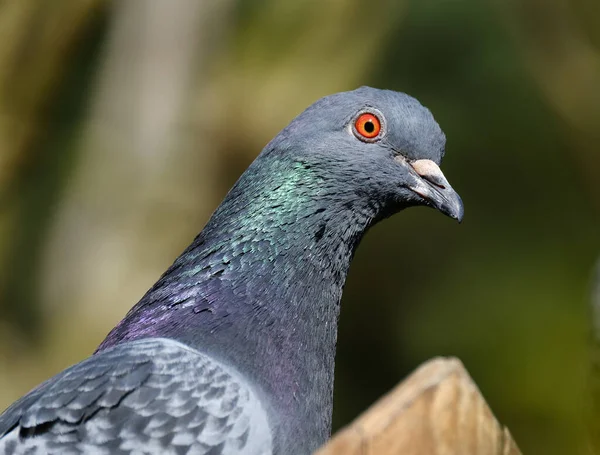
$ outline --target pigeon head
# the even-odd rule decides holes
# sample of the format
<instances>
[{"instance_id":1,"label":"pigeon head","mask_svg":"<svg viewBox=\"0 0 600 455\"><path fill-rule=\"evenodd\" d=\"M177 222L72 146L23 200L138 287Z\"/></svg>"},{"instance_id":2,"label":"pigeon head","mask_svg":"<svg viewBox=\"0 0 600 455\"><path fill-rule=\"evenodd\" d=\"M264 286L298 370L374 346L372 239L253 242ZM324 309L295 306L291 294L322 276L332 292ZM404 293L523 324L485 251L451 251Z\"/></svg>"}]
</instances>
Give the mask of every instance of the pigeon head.
<instances>
[{"instance_id":1,"label":"pigeon head","mask_svg":"<svg viewBox=\"0 0 600 455\"><path fill-rule=\"evenodd\" d=\"M423 106L414 98L402 93L365 87L353 91L338 93L318 100L292 121L265 149L266 154L280 154L313 169L328 184L338 180L337 195L342 187L345 194L351 193L378 207L378 217L388 215L408 206L423 205L432 207L461 222L463 215L463 205L459 196L452 188L439 167L444 154L445 136L429 110Z\"/></svg>"}]
</instances>

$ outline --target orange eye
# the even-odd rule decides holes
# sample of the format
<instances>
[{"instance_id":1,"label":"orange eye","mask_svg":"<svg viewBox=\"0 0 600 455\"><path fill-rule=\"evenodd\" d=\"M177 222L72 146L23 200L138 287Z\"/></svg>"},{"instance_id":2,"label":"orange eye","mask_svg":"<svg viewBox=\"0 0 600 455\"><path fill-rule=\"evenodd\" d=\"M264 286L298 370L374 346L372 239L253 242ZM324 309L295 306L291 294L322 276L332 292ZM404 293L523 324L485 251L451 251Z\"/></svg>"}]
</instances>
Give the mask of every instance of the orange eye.
<instances>
[{"instance_id":1,"label":"orange eye","mask_svg":"<svg viewBox=\"0 0 600 455\"><path fill-rule=\"evenodd\" d=\"M356 120L354 125L356 133L366 139L372 139L376 137L380 134L381 128L381 123L378 117L373 114L369 113L363 113Z\"/></svg>"}]
</instances>

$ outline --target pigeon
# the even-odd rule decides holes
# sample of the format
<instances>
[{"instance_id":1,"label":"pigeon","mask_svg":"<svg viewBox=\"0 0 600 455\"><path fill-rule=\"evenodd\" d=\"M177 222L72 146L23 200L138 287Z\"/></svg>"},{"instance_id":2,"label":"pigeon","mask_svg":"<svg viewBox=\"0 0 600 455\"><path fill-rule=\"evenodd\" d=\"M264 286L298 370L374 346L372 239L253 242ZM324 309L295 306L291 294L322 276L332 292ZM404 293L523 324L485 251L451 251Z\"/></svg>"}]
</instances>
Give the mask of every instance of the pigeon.
<instances>
[{"instance_id":1,"label":"pigeon","mask_svg":"<svg viewBox=\"0 0 600 455\"><path fill-rule=\"evenodd\" d=\"M0 417L0 454L12 454L310 454L327 440L331 431L335 347L342 291L354 252L366 231L377 222L410 206L430 206L461 222L464 205L439 168L445 149L445 136L429 110L412 97L399 92L365 87L328 96L312 104L271 140L235 184L197 237L108 335L93 355L51 378L14 403Z\"/></svg>"}]
</instances>

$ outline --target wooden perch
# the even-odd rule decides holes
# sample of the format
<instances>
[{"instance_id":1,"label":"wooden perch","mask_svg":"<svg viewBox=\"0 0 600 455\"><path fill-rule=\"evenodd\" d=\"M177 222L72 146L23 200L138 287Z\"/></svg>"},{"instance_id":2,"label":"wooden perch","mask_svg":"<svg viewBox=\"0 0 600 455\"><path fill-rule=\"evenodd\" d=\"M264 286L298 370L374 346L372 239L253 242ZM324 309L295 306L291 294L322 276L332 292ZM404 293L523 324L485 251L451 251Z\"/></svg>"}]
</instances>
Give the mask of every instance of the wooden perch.
<instances>
[{"instance_id":1,"label":"wooden perch","mask_svg":"<svg viewBox=\"0 0 600 455\"><path fill-rule=\"evenodd\" d=\"M436 358L427 362L348 426L337 433L327 444L317 451L315 455L424 455L521 455L507 428L498 423L477 387L459 360L455 358Z\"/></svg>"}]
</instances>

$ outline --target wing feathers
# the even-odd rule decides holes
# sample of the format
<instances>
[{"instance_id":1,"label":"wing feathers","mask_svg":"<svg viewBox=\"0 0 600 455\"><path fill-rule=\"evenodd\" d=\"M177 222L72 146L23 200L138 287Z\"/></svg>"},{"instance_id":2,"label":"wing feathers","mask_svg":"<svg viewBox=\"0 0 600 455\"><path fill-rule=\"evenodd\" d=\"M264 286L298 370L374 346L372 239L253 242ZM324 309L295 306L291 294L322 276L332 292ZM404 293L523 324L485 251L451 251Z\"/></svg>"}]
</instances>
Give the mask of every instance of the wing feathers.
<instances>
[{"instance_id":1,"label":"wing feathers","mask_svg":"<svg viewBox=\"0 0 600 455\"><path fill-rule=\"evenodd\" d=\"M272 437L265 410L248 383L237 374L216 361L175 341L163 339L146 339L123 344L99 353L72 367L43 384L10 407L0 418L0 453L22 454L63 453L217 454L221 455L238 453L271 454Z\"/></svg>"}]
</instances>

